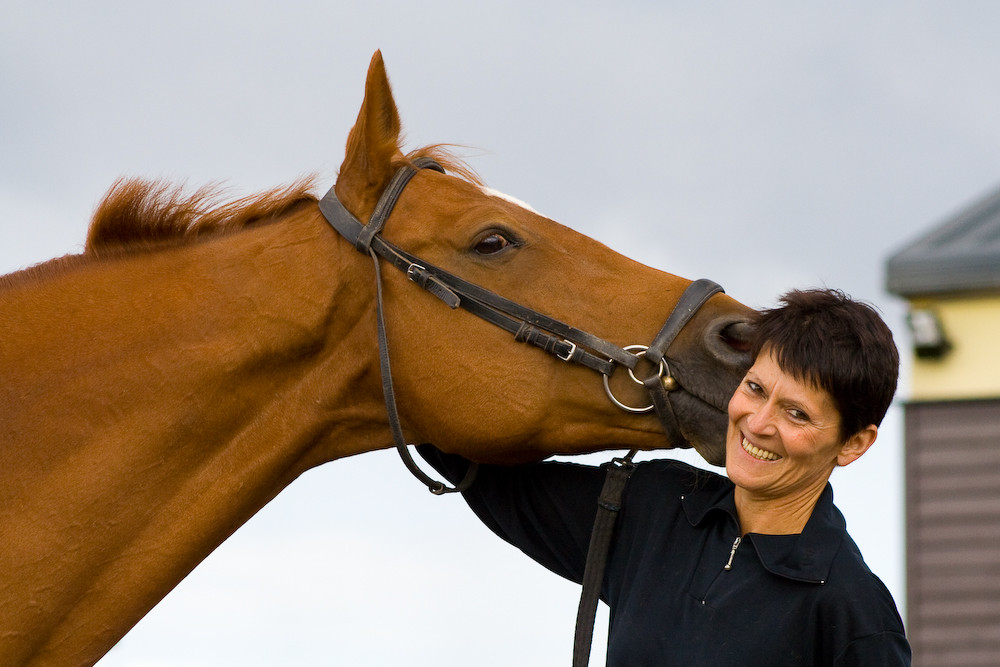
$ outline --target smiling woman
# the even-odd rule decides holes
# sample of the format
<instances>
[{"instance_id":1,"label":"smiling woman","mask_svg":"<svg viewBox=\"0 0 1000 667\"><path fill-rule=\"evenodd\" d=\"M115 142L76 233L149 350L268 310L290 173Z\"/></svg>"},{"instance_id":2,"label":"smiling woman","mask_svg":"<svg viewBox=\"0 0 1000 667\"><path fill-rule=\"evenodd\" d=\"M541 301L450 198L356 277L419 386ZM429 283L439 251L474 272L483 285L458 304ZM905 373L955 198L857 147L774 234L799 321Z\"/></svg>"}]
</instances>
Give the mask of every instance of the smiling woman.
<instances>
[{"instance_id":1,"label":"smiling woman","mask_svg":"<svg viewBox=\"0 0 1000 667\"><path fill-rule=\"evenodd\" d=\"M743 532L784 534L801 533L835 466L846 466L864 454L875 441L879 426L895 393L899 359L890 331L870 307L849 300L840 292L819 290L786 294L783 307L758 314L754 349L755 363L730 401L727 443L727 473L736 486L736 503Z\"/></svg>"},{"instance_id":2,"label":"smiling woman","mask_svg":"<svg viewBox=\"0 0 1000 667\"><path fill-rule=\"evenodd\" d=\"M831 289L787 293L780 307L756 314L752 349L755 362L730 400L726 455L727 478L671 460L637 463L630 479L602 587L602 597L611 609L607 665L908 665L910 650L895 603L878 577L871 572L848 532L828 481L834 468L856 461L872 444L895 391L899 360L890 330L872 308ZM483 466L475 484L463 494L471 507L493 531L551 570L574 581L583 580L589 537L605 475L600 468L562 463L545 463L513 468ZM420 451L449 478L459 476L466 465L427 446Z\"/></svg>"}]
</instances>

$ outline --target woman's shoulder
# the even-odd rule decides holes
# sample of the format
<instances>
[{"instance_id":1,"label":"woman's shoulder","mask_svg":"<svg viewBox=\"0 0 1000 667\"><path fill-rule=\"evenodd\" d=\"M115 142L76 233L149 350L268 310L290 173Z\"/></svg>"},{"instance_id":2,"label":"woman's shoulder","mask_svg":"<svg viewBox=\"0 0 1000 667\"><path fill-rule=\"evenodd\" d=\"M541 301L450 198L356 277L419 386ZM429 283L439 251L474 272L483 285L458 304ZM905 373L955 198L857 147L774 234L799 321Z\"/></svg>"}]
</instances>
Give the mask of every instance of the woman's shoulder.
<instances>
[{"instance_id":1,"label":"woman's shoulder","mask_svg":"<svg viewBox=\"0 0 1000 667\"><path fill-rule=\"evenodd\" d=\"M849 611L855 624L859 624L869 632L902 632L903 625L896 605L891 593L879 577L871 571L851 537L846 532L831 565L829 580L821 587L824 606L843 612Z\"/></svg>"}]
</instances>

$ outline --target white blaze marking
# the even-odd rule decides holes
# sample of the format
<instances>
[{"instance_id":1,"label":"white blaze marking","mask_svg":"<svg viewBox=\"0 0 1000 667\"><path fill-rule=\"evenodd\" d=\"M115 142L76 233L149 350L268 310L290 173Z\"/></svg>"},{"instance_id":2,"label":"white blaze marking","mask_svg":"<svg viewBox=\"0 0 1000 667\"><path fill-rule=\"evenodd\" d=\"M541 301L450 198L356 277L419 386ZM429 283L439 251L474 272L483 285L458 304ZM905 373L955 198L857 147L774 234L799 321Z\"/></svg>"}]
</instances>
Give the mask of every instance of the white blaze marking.
<instances>
[{"instance_id":1,"label":"white blaze marking","mask_svg":"<svg viewBox=\"0 0 1000 667\"><path fill-rule=\"evenodd\" d=\"M483 187L482 189L485 194L499 198L512 203L533 213L538 214L538 211L534 209L531 205L517 198L512 196L488 187Z\"/></svg>"}]
</instances>

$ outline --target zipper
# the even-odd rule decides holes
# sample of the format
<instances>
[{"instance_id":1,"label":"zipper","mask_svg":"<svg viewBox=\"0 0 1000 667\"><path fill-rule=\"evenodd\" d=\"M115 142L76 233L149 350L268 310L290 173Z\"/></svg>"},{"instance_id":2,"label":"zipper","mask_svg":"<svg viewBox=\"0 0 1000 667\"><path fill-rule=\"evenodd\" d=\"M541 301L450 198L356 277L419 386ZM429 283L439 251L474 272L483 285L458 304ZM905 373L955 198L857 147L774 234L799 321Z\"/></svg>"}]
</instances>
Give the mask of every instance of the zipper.
<instances>
[{"instance_id":1,"label":"zipper","mask_svg":"<svg viewBox=\"0 0 1000 667\"><path fill-rule=\"evenodd\" d=\"M727 562L725 566L724 565L724 570L728 571L732 570L732 566L735 555L738 548L741 543L742 538L738 536L735 540L732 546L730 554Z\"/></svg>"},{"instance_id":2,"label":"zipper","mask_svg":"<svg viewBox=\"0 0 1000 667\"><path fill-rule=\"evenodd\" d=\"M700 595L702 605L707 605L707 599L711 594L713 589L719 585L719 579L722 575L722 572L731 571L737 550L742 541L742 537L736 537L732 545L728 559L722 570L714 576L702 595Z\"/></svg>"}]
</instances>

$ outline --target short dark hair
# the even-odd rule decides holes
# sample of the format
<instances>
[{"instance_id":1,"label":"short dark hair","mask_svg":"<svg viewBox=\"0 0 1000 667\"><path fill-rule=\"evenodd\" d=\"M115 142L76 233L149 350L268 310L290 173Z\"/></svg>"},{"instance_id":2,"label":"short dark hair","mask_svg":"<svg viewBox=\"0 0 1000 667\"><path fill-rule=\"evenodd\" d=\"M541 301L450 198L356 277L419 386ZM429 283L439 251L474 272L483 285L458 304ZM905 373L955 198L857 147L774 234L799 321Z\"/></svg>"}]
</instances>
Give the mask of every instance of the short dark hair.
<instances>
[{"instance_id":1,"label":"short dark hair","mask_svg":"<svg viewBox=\"0 0 1000 667\"><path fill-rule=\"evenodd\" d=\"M751 348L752 358L756 359L762 350L770 351L782 371L829 393L841 417L840 435L844 440L871 424L880 425L896 391L899 368L899 354L890 330L876 310L869 304L851 299L839 289L791 290L781 297L779 307L758 312L752 317L754 328Z\"/></svg>"}]
</instances>

